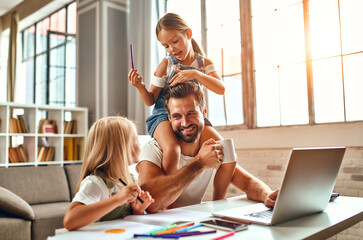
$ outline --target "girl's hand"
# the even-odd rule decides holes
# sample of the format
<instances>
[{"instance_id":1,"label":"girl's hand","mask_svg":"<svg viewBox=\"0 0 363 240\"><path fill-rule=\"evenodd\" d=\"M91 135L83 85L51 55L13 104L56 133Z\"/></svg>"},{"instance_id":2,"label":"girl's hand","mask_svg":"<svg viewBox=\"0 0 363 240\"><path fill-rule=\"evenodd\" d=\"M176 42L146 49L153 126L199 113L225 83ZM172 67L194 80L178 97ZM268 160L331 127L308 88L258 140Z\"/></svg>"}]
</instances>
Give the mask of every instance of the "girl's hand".
<instances>
[{"instance_id":1,"label":"girl's hand","mask_svg":"<svg viewBox=\"0 0 363 240\"><path fill-rule=\"evenodd\" d=\"M137 71L137 69L131 69L128 75L128 79L131 84L137 88L141 88L144 86L144 82L143 84L142 79L143 79Z\"/></svg>"},{"instance_id":2,"label":"girl's hand","mask_svg":"<svg viewBox=\"0 0 363 240\"><path fill-rule=\"evenodd\" d=\"M144 202L145 203L141 203L138 199L134 200L131 204L133 211L134 214L140 215L144 214L144 212L149 205L154 202L154 200L149 193L149 192L141 190L139 196Z\"/></svg>"},{"instance_id":3,"label":"girl's hand","mask_svg":"<svg viewBox=\"0 0 363 240\"><path fill-rule=\"evenodd\" d=\"M195 78L195 73L196 75L198 71L196 70L180 70L176 68L173 70L178 73L171 79L169 83L170 83L170 87L172 87L179 83L186 82L184 81L194 80Z\"/></svg>"},{"instance_id":4,"label":"girl's hand","mask_svg":"<svg viewBox=\"0 0 363 240\"><path fill-rule=\"evenodd\" d=\"M122 205L126 202L125 201L129 202L133 202L137 197L141 190L137 183L133 182L134 183L129 184L120 190L116 195L119 197L120 201L120 205Z\"/></svg>"}]
</instances>

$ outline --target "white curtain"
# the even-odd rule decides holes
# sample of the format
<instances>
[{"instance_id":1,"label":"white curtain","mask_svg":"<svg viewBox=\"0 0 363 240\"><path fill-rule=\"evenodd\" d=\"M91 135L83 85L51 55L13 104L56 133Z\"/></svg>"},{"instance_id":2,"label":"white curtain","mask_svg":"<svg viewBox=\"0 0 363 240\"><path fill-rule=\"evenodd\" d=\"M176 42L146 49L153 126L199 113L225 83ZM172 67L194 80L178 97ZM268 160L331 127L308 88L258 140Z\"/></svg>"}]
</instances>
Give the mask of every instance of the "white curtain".
<instances>
[{"instance_id":1,"label":"white curtain","mask_svg":"<svg viewBox=\"0 0 363 240\"><path fill-rule=\"evenodd\" d=\"M128 32L129 41L133 46L134 65L142 75L147 89L149 89L155 70L162 59L165 55L165 51L163 50L161 45L157 40L155 33L155 30L157 22L165 13L165 0L130 0L130 6ZM150 115L151 109L143 103L135 87L130 84L128 86L128 108L127 117L135 122L139 134L147 134L146 129L145 120ZM129 57L129 69L131 69L131 61Z\"/></svg>"}]
</instances>

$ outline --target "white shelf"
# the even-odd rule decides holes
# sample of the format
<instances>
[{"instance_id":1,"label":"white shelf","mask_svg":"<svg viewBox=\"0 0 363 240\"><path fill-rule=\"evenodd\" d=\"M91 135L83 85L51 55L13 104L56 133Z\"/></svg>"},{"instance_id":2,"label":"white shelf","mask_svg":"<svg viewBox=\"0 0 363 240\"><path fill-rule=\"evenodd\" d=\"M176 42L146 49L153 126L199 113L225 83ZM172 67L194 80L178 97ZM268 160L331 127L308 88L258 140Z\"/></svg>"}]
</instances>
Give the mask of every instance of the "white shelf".
<instances>
[{"instance_id":1,"label":"white shelf","mask_svg":"<svg viewBox=\"0 0 363 240\"><path fill-rule=\"evenodd\" d=\"M79 107L74 108L66 107L41 105L6 103L0 103L0 167L23 166L28 166L47 165L58 164L62 165L67 164L81 163L86 142L88 127L88 109ZM26 150L28 156L29 162L10 163L8 151L9 147L17 147L25 142L31 147L27 147ZM52 161L44 162L37 162L38 152L38 146L44 138L50 147L55 147L54 157ZM10 133L9 126L9 118L13 117L17 117L17 115L23 115L28 131L28 133ZM64 140L70 138L77 139L73 141L79 146L74 151L78 151L79 159L70 160L63 160L66 154L64 151ZM55 120L56 122L58 133L54 134L48 133L38 133L39 123L41 118L46 118L50 120ZM75 134L63 134L64 130L64 121L76 120L77 124Z\"/></svg>"}]
</instances>

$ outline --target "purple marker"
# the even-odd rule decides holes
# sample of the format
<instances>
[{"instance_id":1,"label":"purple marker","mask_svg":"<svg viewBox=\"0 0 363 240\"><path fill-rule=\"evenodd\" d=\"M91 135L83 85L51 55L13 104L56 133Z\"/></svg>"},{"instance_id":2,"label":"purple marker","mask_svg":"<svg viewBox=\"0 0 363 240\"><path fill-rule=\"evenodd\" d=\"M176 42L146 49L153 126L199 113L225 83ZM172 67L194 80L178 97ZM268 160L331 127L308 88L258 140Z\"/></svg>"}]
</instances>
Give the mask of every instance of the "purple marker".
<instances>
[{"instance_id":1,"label":"purple marker","mask_svg":"<svg viewBox=\"0 0 363 240\"><path fill-rule=\"evenodd\" d=\"M131 61L132 69L134 69L133 55L132 46L132 44L130 44L130 49Z\"/></svg>"}]
</instances>

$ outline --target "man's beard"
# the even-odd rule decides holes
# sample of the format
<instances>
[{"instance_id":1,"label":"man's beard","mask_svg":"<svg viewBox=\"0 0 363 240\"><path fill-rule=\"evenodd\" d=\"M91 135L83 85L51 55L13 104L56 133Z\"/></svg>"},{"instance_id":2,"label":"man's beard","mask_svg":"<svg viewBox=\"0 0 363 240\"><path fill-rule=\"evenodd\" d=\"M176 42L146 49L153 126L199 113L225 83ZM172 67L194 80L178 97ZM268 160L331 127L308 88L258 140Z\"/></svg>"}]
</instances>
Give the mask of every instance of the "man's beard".
<instances>
[{"instance_id":1,"label":"man's beard","mask_svg":"<svg viewBox=\"0 0 363 240\"><path fill-rule=\"evenodd\" d=\"M187 143L190 143L195 141L200 135L202 131L204 126L200 126L195 124L191 125L187 126L189 127L178 127L177 129L173 129L176 135L181 139ZM182 132L181 128L188 128L191 127L195 127L198 129L193 134L189 135L184 135Z\"/></svg>"}]
</instances>

